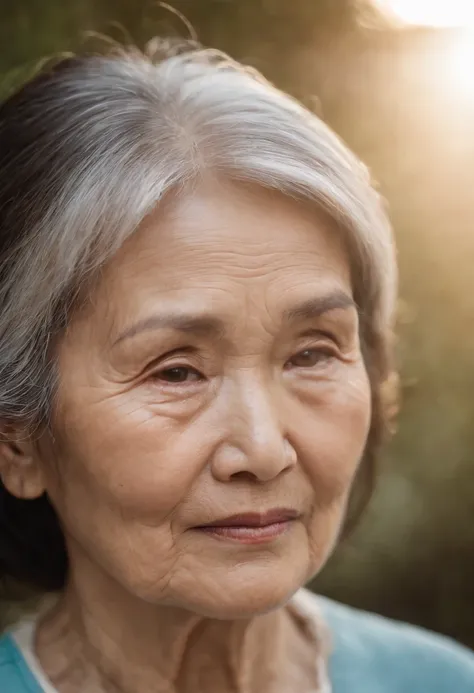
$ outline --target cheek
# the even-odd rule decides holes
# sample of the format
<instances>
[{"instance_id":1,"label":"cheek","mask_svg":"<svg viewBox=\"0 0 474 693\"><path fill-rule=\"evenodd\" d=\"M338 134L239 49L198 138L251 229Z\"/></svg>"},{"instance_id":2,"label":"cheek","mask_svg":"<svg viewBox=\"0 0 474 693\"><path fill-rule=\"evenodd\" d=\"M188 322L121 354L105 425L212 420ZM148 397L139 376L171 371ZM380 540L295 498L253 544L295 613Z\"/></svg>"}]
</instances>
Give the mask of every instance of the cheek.
<instances>
[{"instance_id":1,"label":"cheek","mask_svg":"<svg viewBox=\"0 0 474 693\"><path fill-rule=\"evenodd\" d=\"M58 437L55 468L60 472L52 478L48 489L65 531L72 563L82 556L103 567L106 573L115 576L133 592L146 599L166 590L180 560L180 552L177 540L180 528L175 526L179 508L199 472L199 446L185 445L174 424L150 414L146 406L138 406L136 399L132 402L117 398L82 409L80 415L72 410L64 417Z\"/></svg>"},{"instance_id":2,"label":"cheek","mask_svg":"<svg viewBox=\"0 0 474 693\"><path fill-rule=\"evenodd\" d=\"M65 483L60 485L66 494L63 501L59 492L59 500L67 513L74 507L85 510L83 503L86 499L91 513L114 512L123 520L137 521L156 526L164 518L169 518L175 508L187 494L201 467L200 460L205 455L195 441L192 446L177 434L178 425L171 420L157 416L135 397L121 397L107 400L82 409L80 416L71 412L64 415L58 440L58 468Z\"/></svg>"},{"instance_id":3,"label":"cheek","mask_svg":"<svg viewBox=\"0 0 474 693\"><path fill-rule=\"evenodd\" d=\"M370 387L364 370L341 387L341 383L332 385L326 392L326 396L305 420L302 416L300 422L302 432L300 449L301 463L313 490L313 501L307 524L310 559L310 567L308 579L315 575L327 561L335 546L346 512L349 495L364 449L370 425L371 411L371 398Z\"/></svg>"},{"instance_id":4,"label":"cheek","mask_svg":"<svg viewBox=\"0 0 474 693\"><path fill-rule=\"evenodd\" d=\"M335 382L329 384L324 396L315 408L300 419L301 440L300 449L301 461L316 493L319 501L326 504L345 499L349 491L363 453L370 425L371 413L371 392L365 368L354 368L351 374L345 378L343 384Z\"/></svg>"}]
</instances>

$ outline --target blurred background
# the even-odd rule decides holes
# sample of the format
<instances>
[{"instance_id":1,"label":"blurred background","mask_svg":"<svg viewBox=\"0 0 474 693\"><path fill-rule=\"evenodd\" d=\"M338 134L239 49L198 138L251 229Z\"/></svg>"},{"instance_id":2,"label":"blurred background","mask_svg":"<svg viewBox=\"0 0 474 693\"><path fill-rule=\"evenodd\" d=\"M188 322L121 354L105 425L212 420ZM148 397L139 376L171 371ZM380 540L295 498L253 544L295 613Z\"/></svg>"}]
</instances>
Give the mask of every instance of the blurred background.
<instances>
[{"instance_id":1,"label":"blurred background","mask_svg":"<svg viewBox=\"0 0 474 693\"><path fill-rule=\"evenodd\" d=\"M40 59L81 47L86 32L94 31L141 46L156 33L187 35L190 29L178 15L182 12L202 43L222 49L256 67L323 117L370 167L374 179L389 205L399 248L401 287L397 349L401 375L403 406L397 434L380 462L380 480L373 502L356 533L340 548L313 588L339 600L442 632L474 647L474 201L472 195L474 175L474 0L170 0L175 11L148 0L0 0L0 95L5 95L34 69Z\"/></svg>"}]
</instances>

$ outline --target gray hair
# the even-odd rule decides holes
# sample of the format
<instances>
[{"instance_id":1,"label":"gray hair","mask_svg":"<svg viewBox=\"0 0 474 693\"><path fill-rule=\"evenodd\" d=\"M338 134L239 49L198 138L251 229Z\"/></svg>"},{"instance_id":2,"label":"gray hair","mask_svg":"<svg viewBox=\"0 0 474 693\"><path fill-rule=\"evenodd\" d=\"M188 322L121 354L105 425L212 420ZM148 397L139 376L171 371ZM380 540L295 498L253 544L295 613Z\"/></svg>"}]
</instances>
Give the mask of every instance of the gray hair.
<instances>
[{"instance_id":1,"label":"gray hair","mask_svg":"<svg viewBox=\"0 0 474 693\"><path fill-rule=\"evenodd\" d=\"M374 345L391 325L396 283L394 253L390 227L378 195L372 187L366 170L322 121L253 72L220 53L194 48L155 60L136 51L65 59L33 79L0 106L0 419L36 425L50 413L54 388L54 343L67 323L78 297L100 269L168 193L185 191L205 172L275 190L294 198L308 201L334 221L344 236L351 260L354 295Z\"/></svg>"}]
</instances>

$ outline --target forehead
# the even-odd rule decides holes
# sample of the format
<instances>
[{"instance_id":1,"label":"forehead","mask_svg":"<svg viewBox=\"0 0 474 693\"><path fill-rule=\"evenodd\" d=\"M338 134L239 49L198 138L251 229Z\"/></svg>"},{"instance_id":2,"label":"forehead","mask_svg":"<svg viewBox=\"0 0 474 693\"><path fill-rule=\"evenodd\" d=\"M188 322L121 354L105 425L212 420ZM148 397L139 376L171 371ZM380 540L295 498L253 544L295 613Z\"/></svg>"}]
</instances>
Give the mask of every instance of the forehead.
<instances>
[{"instance_id":1,"label":"forehead","mask_svg":"<svg viewBox=\"0 0 474 693\"><path fill-rule=\"evenodd\" d=\"M108 310L132 316L163 306L178 304L198 310L234 311L242 309L245 301L262 299L268 304L275 303L286 309L285 303L338 289L351 293L349 265L339 235L324 217L308 206L287 198L280 193L214 182L201 186L192 194L151 214L136 233L124 246L104 272L95 305L106 299Z\"/></svg>"}]
</instances>

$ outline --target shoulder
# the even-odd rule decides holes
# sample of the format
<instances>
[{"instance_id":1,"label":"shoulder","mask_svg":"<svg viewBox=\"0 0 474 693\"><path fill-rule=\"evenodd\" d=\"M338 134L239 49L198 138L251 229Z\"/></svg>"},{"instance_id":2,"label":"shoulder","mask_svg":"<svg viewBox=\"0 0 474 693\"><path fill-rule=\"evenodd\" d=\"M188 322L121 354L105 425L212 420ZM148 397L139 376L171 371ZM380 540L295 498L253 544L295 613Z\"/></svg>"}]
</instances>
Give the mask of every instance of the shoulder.
<instances>
[{"instance_id":1,"label":"shoulder","mask_svg":"<svg viewBox=\"0 0 474 693\"><path fill-rule=\"evenodd\" d=\"M0 691L7 693L41 693L41 690L28 669L23 658L12 637L8 634L0 635Z\"/></svg>"},{"instance_id":2,"label":"shoulder","mask_svg":"<svg viewBox=\"0 0 474 693\"><path fill-rule=\"evenodd\" d=\"M371 614L357 610L321 597L316 597L305 592L304 598L308 604L311 600L322 615L331 632L332 650L330 661L330 676L334 693L401 693L469 693L474 692L474 653L449 639L406 624L399 623Z\"/></svg>"}]
</instances>

